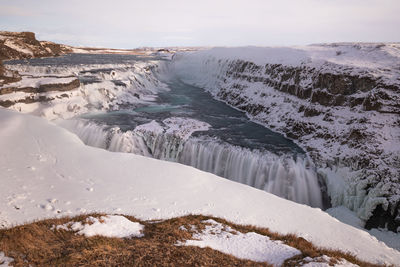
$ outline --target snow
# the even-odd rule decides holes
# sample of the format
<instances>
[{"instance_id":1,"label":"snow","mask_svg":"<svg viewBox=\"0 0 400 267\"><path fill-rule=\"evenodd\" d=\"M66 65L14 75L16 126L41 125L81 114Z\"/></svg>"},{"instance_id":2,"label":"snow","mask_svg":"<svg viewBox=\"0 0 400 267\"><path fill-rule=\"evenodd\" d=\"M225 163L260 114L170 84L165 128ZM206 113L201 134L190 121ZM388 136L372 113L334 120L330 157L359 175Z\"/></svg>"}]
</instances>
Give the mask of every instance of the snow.
<instances>
[{"instance_id":1,"label":"snow","mask_svg":"<svg viewBox=\"0 0 400 267\"><path fill-rule=\"evenodd\" d=\"M80 235L85 235L86 237L90 237L98 235L108 237L125 238L138 237L142 237L143 235L144 226L139 223L130 221L126 217L118 215L108 215L97 218L91 216L87 218L85 225L80 222L69 223L62 225L58 225L53 229L59 230L61 229L69 231L69 230L76 231Z\"/></svg>"},{"instance_id":2,"label":"snow","mask_svg":"<svg viewBox=\"0 0 400 267\"><path fill-rule=\"evenodd\" d=\"M194 119L177 117L173 117L163 120L164 126L165 124L167 128L165 133L177 136L184 140L188 138L192 135L193 132L200 131L206 131L212 126L207 123L199 121Z\"/></svg>"},{"instance_id":3,"label":"snow","mask_svg":"<svg viewBox=\"0 0 400 267\"><path fill-rule=\"evenodd\" d=\"M55 84L67 84L72 82L78 78L74 77L34 77L22 76L22 80L14 83L8 84L2 87L7 87L24 88L29 87L38 88L42 85Z\"/></svg>"},{"instance_id":4,"label":"snow","mask_svg":"<svg viewBox=\"0 0 400 267\"><path fill-rule=\"evenodd\" d=\"M150 54L150 52L148 52L141 50L134 50L114 49L100 48L80 47L71 47L72 53L83 54L120 54L133 55Z\"/></svg>"},{"instance_id":5,"label":"snow","mask_svg":"<svg viewBox=\"0 0 400 267\"><path fill-rule=\"evenodd\" d=\"M154 120L150 122L145 124L139 125L135 128L135 131L142 133L150 132L155 134L156 135L162 134L164 132L164 128L158 123Z\"/></svg>"},{"instance_id":6,"label":"snow","mask_svg":"<svg viewBox=\"0 0 400 267\"><path fill-rule=\"evenodd\" d=\"M177 137L183 140L188 139L194 132L199 131L206 131L212 126L207 123L197 120L189 118L179 117L171 117L162 121L164 126L160 125L159 123L153 120L149 123L144 124L137 126L134 130L134 132L142 134L142 135L147 133L153 135L159 135L163 133Z\"/></svg>"},{"instance_id":7,"label":"snow","mask_svg":"<svg viewBox=\"0 0 400 267\"><path fill-rule=\"evenodd\" d=\"M369 230L363 229L365 222L358 218L356 214L347 208L343 206L339 206L326 210L327 213L343 222L365 231L366 231L378 239L378 240L383 242L390 247L391 247L400 251L400 233L395 233L386 229L374 228Z\"/></svg>"},{"instance_id":8,"label":"snow","mask_svg":"<svg viewBox=\"0 0 400 267\"><path fill-rule=\"evenodd\" d=\"M358 265L353 264L349 262L344 259L338 260L340 261L335 260L336 262L337 263L333 264L331 262L332 259L329 257L325 255L323 255L323 256L315 258L306 257L304 260L305 263L300 266L307 267L327 267L331 266L340 267L357 267Z\"/></svg>"},{"instance_id":9,"label":"snow","mask_svg":"<svg viewBox=\"0 0 400 267\"><path fill-rule=\"evenodd\" d=\"M302 253L298 250L284 244L280 241L273 241L268 236L264 236L253 232L246 233L244 234L235 230L228 226L217 222L211 219L202 222L206 224L205 229L192 235L193 240L187 240L184 242L180 242L176 245L193 246L197 246L202 248L207 247L229 254L241 259L246 259L258 262L267 262L276 266L282 265L285 260Z\"/></svg>"},{"instance_id":10,"label":"snow","mask_svg":"<svg viewBox=\"0 0 400 267\"><path fill-rule=\"evenodd\" d=\"M142 220L163 219L192 214L201 214L219 217L240 224L252 225L268 228L272 231L284 234L293 233L319 246L350 252L367 261L380 264L397 264L400 260L400 252L388 247L366 232L340 222L321 210L294 203L248 186L237 183L176 163L161 161L126 153L113 153L101 149L85 146L77 136L41 118L15 112L0 108L0 119L2 125L0 132L0 227L7 227L28 222L33 220L92 212L116 213L130 215Z\"/></svg>"},{"instance_id":11,"label":"snow","mask_svg":"<svg viewBox=\"0 0 400 267\"><path fill-rule=\"evenodd\" d=\"M389 43L383 44L373 43L369 44L345 43L338 43L336 44L320 44L304 46L282 47L256 47L252 46L244 47L219 47L192 53L190 56L199 60L206 60L212 58L221 59L250 61L258 65L273 64L282 64L288 66L298 66L304 64L320 67L327 62L332 63L330 66L330 71L334 71L342 67L351 67L356 69L352 70L361 73L367 70L372 72L377 75L385 77L389 79L395 79L396 74L398 76L400 72L395 70L399 68L400 48L400 44L396 43Z\"/></svg>"},{"instance_id":12,"label":"snow","mask_svg":"<svg viewBox=\"0 0 400 267\"><path fill-rule=\"evenodd\" d=\"M0 251L0 267L6 267L10 266L9 263L11 263L15 260L14 259L10 257L6 257L4 253Z\"/></svg>"},{"instance_id":13,"label":"snow","mask_svg":"<svg viewBox=\"0 0 400 267\"><path fill-rule=\"evenodd\" d=\"M379 229L374 228L368 231L368 232L379 240L383 242L387 245L391 247L400 251L400 233L395 233L386 229L377 228Z\"/></svg>"},{"instance_id":14,"label":"snow","mask_svg":"<svg viewBox=\"0 0 400 267\"><path fill-rule=\"evenodd\" d=\"M4 45L5 45L23 54L26 54L32 56L33 54L32 50L27 48L28 47L22 47L21 44L19 44L12 40L8 39L6 41L5 39ZM27 46L28 45L23 43L23 45Z\"/></svg>"}]
</instances>

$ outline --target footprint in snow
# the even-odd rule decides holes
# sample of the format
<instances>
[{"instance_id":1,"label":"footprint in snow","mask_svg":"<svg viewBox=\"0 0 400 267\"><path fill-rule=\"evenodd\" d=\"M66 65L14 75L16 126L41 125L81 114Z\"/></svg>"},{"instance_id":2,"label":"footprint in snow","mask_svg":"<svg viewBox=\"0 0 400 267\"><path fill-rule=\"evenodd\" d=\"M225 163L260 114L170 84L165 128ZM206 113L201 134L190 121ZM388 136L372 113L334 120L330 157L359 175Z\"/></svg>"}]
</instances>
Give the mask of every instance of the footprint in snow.
<instances>
[{"instance_id":1,"label":"footprint in snow","mask_svg":"<svg viewBox=\"0 0 400 267\"><path fill-rule=\"evenodd\" d=\"M58 200L55 198L51 198L53 199L47 199L48 202L53 204L57 202Z\"/></svg>"},{"instance_id":2,"label":"footprint in snow","mask_svg":"<svg viewBox=\"0 0 400 267\"><path fill-rule=\"evenodd\" d=\"M41 208L47 210L47 211L51 211L55 209L54 208L51 204L47 203L48 204L40 205Z\"/></svg>"}]
</instances>

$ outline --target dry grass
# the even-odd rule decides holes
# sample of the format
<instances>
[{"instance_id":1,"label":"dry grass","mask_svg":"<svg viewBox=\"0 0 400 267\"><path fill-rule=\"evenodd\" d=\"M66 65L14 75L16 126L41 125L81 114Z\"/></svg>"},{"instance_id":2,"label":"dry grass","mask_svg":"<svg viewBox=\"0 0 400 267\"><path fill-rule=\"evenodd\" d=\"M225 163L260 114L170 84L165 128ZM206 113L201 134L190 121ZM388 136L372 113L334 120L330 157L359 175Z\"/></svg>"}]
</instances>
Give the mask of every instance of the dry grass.
<instances>
[{"instance_id":1,"label":"dry grass","mask_svg":"<svg viewBox=\"0 0 400 267\"><path fill-rule=\"evenodd\" d=\"M71 231L59 230L51 230L52 225L58 225L73 221L85 221L88 216L98 217L103 214L92 214L90 215L83 215L71 218L49 219L7 229L0 230L0 251L5 252L6 256L14 258L14 266L66 266L271 266L266 263L258 263L246 260L241 260L229 255L207 248L184 246L174 246L179 241L183 241L192 238L192 233L178 228L183 225L189 230L193 224L199 229L206 227L202 220L213 219L221 223L226 224L243 233L252 232L270 236L271 239L281 240L287 244L301 250L302 254L286 261L284 266L297 266L305 256L314 257L327 255L335 259L344 258L361 266L374 266L360 261L353 256L341 252L322 249L317 248L307 241L293 235L287 235L283 236L269 231L268 229L251 226L240 226L218 218L196 215L175 218L159 222L145 221L140 221L130 216L124 216L133 221L137 221L145 226L144 237L127 239L102 237L98 236L87 238Z\"/></svg>"}]
</instances>

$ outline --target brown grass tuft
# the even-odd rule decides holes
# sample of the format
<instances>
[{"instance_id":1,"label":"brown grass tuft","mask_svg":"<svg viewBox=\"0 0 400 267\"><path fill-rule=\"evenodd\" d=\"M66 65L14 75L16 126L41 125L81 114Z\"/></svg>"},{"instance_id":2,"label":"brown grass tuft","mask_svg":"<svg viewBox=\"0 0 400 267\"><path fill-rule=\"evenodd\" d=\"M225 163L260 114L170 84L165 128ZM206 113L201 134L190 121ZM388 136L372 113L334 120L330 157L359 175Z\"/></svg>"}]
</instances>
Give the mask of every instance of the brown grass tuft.
<instances>
[{"instance_id":1,"label":"brown grass tuft","mask_svg":"<svg viewBox=\"0 0 400 267\"><path fill-rule=\"evenodd\" d=\"M88 216L99 217L105 214L92 214L78 216L71 218L52 219L40 221L7 229L0 230L0 251L4 252L6 256L14 258L13 266L26 266L30 264L34 266L272 266L267 263L257 263L252 261L239 259L212 249L187 246L174 246L177 242L193 238L190 231L179 230L180 226L185 226L186 229L191 229L191 225L196 226L198 231L205 228L204 220L211 219L227 225L240 232L254 232L264 235L268 235L271 239L279 240L302 251L301 255L287 260L284 266L297 266L306 257L318 257L326 254L334 260L343 258L361 266L375 266L368 263L360 261L355 256L336 251L318 248L304 239L293 235L281 235L272 232L267 229L250 226L237 225L222 219L199 215L193 215L175 218L163 221L140 221L131 216L124 216L132 221L139 222L145 226L144 237L127 239L102 237L98 236L87 238L71 231L59 230L51 230L52 225L60 225L72 221L79 221L84 222Z\"/></svg>"}]
</instances>

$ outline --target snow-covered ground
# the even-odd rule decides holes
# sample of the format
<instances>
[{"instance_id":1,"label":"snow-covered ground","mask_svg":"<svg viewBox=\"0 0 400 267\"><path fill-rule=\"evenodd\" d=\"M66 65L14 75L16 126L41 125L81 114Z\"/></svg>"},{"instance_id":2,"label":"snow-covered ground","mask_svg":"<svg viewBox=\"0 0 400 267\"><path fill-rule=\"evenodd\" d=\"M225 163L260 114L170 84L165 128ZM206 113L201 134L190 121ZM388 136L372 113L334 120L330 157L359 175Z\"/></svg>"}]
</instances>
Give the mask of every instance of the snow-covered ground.
<instances>
[{"instance_id":1,"label":"snow-covered ground","mask_svg":"<svg viewBox=\"0 0 400 267\"><path fill-rule=\"evenodd\" d=\"M288 201L262 191L240 184L179 164L161 161L125 153L114 153L86 146L73 134L41 118L22 114L4 109L0 109L0 120L2 124L0 131L0 176L1 180L0 195L0 226L7 227L37 219L79 214L84 212L99 211L112 214L116 213L132 215L140 219L162 219L191 214L202 214L220 217L239 224L251 224L267 228L282 234L294 233L319 246L347 251L366 261L384 264L397 264L400 260L400 252L390 248L367 233L336 220L323 211Z\"/></svg>"},{"instance_id":2,"label":"snow-covered ground","mask_svg":"<svg viewBox=\"0 0 400 267\"><path fill-rule=\"evenodd\" d=\"M225 253L230 254L238 258L252 260L258 262L267 262L276 266L281 266L285 260L301 253L299 250L284 244L280 241L273 241L268 236L264 236L253 232L246 233L244 234L235 230L228 226L221 224L211 219L202 222L207 224L204 230L198 231L192 236L193 240L187 240L176 245L179 245L205 247L209 247Z\"/></svg>"}]
</instances>

